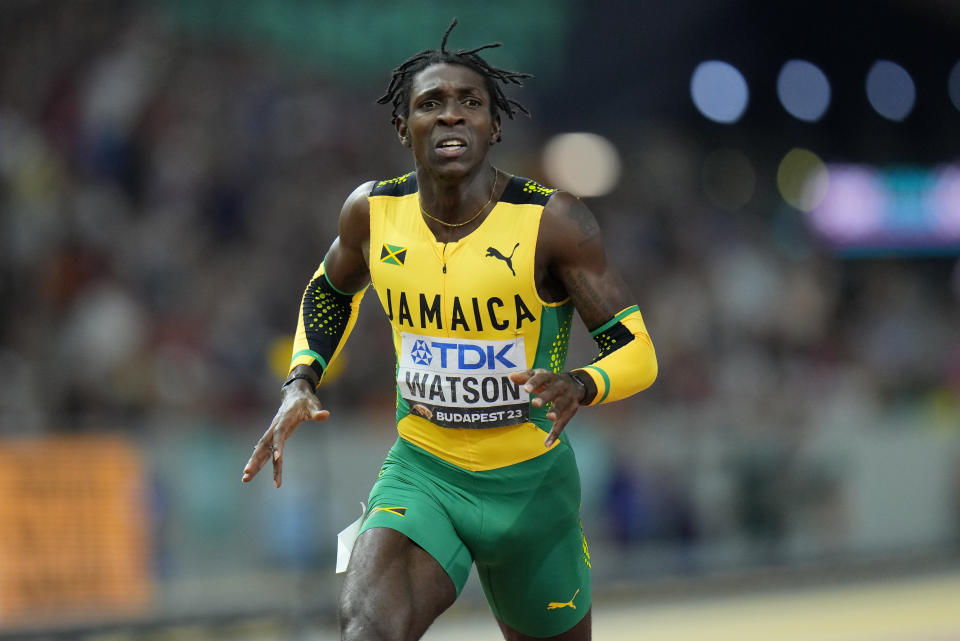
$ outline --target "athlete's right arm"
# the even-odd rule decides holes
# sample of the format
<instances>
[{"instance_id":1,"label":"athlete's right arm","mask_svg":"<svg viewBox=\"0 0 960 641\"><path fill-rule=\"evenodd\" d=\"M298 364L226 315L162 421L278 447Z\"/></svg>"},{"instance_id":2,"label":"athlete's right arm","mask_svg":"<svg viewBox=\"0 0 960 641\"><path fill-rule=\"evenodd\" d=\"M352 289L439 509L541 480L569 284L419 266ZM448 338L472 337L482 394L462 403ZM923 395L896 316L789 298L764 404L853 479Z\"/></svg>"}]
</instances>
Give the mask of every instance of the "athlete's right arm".
<instances>
[{"instance_id":1,"label":"athlete's right arm","mask_svg":"<svg viewBox=\"0 0 960 641\"><path fill-rule=\"evenodd\" d=\"M305 383L312 384L316 388L328 367L339 353L350 333L356 320L359 304L369 280L368 258L369 254L369 204L367 197L374 183L365 183L353 192L344 205L339 219L338 234L307 286L302 298L290 367L290 376L302 376Z\"/></svg>"},{"instance_id":2,"label":"athlete's right arm","mask_svg":"<svg viewBox=\"0 0 960 641\"><path fill-rule=\"evenodd\" d=\"M369 204L367 198L374 183L365 183L356 189L347 199L340 213L337 237L308 285L302 300L290 374L282 389L281 405L271 423L258 442L244 469L242 481L248 482L272 459L275 487L280 487L282 479L283 446L304 420L324 421L330 413L322 408L315 391L323 372L339 351L353 326L360 297L369 281ZM321 324L329 330L321 332L312 331Z\"/></svg>"}]
</instances>

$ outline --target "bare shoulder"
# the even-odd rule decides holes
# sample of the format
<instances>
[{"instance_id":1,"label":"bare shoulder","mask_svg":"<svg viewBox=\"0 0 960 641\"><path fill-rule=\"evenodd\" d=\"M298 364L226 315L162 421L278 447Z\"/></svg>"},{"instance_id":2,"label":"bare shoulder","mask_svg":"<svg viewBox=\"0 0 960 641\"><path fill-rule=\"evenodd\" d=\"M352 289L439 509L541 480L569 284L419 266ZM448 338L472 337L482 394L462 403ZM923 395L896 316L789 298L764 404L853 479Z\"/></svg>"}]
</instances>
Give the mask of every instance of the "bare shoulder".
<instances>
[{"instance_id":1,"label":"bare shoulder","mask_svg":"<svg viewBox=\"0 0 960 641\"><path fill-rule=\"evenodd\" d=\"M338 232L341 239L352 244L360 244L369 234L369 214L370 214L368 197L376 182L368 181L358 186L347 198L341 210L339 219Z\"/></svg>"},{"instance_id":2,"label":"bare shoulder","mask_svg":"<svg viewBox=\"0 0 960 641\"><path fill-rule=\"evenodd\" d=\"M369 204L367 197L375 183L371 181L360 185L348 196L342 207L338 222L338 235L330 246L324 261L327 277L334 286L344 291L358 291L364 287L369 280L368 258L369 250Z\"/></svg>"},{"instance_id":3,"label":"bare shoulder","mask_svg":"<svg viewBox=\"0 0 960 641\"><path fill-rule=\"evenodd\" d=\"M559 191L552 195L544 208L541 229L543 248L548 254L548 262L554 262L553 257L574 258L584 252L602 250L600 228L595 216L581 200L568 192Z\"/></svg>"},{"instance_id":4,"label":"bare shoulder","mask_svg":"<svg viewBox=\"0 0 960 641\"><path fill-rule=\"evenodd\" d=\"M614 267L608 261L599 224L590 209L578 198L566 192L557 192L550 198L544 210L537 252L543 250L543 256L537 256L545 268L544 289L550 292L563 291L568 295L587 327L591 330L601 325L630 304L631 297L625 282Z\"/></svg>"}]
</instances>

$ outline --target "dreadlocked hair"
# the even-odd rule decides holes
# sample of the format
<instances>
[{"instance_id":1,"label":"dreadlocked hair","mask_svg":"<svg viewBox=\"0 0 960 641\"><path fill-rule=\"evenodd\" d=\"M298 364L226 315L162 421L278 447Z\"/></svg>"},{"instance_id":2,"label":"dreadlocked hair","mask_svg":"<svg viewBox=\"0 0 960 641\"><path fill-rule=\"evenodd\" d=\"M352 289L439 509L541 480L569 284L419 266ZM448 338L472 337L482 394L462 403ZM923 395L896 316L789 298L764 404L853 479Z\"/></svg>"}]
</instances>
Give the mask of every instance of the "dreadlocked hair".
<instances>
[{"instance_id":1,"label":"dreadlocked hair","mask_svg":"<svg viewBox=\"0 0 960 641\"><path fill-rule=\"evenodd\" d=\"M469 68L478 73L483 77L492 102L491 111L495 114L503 111L511 120L518 111L528 116L530 112L524 105L507 97L503 90L503 85L510 83L522 86L524 79L534 77L530 74L496 68L487 63L478 53L484 50L503 46L499 41L468 50L450 50L446 48L448 37L458 22L455 17L443 34L440 49L429 49L419 52L402 63L392 71L392 76L385 94L377 100L378 104L392 103L393 107L391 122L395 124L400 116L409 116L410 91L413 79L418 73L430 65L444 63L461 65Z\"/></svg>"}]
</instances>

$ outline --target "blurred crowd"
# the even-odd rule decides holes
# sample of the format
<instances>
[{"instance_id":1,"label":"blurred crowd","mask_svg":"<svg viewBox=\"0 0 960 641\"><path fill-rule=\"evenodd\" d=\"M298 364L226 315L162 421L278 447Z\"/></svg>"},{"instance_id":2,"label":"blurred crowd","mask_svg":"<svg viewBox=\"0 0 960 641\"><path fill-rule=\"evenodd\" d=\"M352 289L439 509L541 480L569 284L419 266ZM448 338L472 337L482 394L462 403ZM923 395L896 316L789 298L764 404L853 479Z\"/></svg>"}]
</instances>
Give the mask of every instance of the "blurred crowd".
<instances>
[{"instance_id":1,"label":"blurred crowd","mask_svg":"<svg viewBox=\"0 0 960 641\"><path fill-rule=\"evenodd\" d=\"M276 398L276 376L266 359L275 338L293 333L299 294L336 231L336 216L343 198L370 172L368 158L382 156L385 136L375 134L367 121L349 116L364 99L308 74L293 72L248 50L183 42L147 13L131 10L128 3L58 3L57 10L30 4L2 37L3 66L0 93L0 163L2 175L3 352L3 424L26 432L129 426L151 413L245 414Z\"/></svg>"},{"instance_id":2,"label":"blurred crowd","mask_svg":"<svg viewBox=\"0 0 960 641\"><path fill-rule=\"evenodd\" d=\"M390 130L388 109L373 104L383 86L351 87L259 50L185 37L155 12L123 2L14 3L17 19L0 21L0 379L0 432L17 436L107 430L138 434L211 425L248 434L262 428L274 409L300 294L333 237L342 200L362 181L408 172L410 161ZM654 387L636 399L582 415L578 429L585 489L604 535L622 543L715 541L730 533L770 550L799 531L823 547L843 540L847 507L843 479L864 425L880 430L895 416L910 417L896 426L955 434L960 426L960 274L955 257L840 260L816 244L797 213L763 187L741 211L723 211L704 200L699 169L707 149L691 132L669 123L623 123L617 143L626 167L616 192L590 203L606 232L610 254L633 288L658 352L661 375ZM393 403L391 336L372 299L367 301L328 402L341 411L375 415L388 436ZM547 105L533 121L505 124L524 148L506 146L499 161L505 170L541 179L538 148L551 133ZM589 338L573 348L569 363L591 358ZM769 143L746 135L744 145L763 156Z\"/></svg>"}]
</instances>

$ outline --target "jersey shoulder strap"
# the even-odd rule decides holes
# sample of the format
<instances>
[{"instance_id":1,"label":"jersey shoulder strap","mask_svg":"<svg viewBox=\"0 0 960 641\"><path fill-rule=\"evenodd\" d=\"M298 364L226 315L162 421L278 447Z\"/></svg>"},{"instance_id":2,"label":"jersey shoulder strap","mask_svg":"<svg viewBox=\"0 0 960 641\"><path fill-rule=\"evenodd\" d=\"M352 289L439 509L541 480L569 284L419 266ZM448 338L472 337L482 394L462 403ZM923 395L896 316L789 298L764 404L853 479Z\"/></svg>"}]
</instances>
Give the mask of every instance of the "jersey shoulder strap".
<instances>
[{"instance_id":1,"label":"jersey shoulder strap","mask_svg":"<svg viewBox=\"0 0 960 641\"><path fill-rule=\"evenodd\" d=\"M545 187L533 180L528 178L518 176L514 176L508 183L500 199L501 202L521 205L530 204L544 206L552 195L559 190Z\"/></svg>"},{"instance_id":2,"label":"jersey shoulder strap","mask_svg":"<svg viewBox=\"0 0 960 641\"><path fill-rule=\"evenodd\" d=\"M408 195L417 192L418 189L416 176L415 172L411 172L402 176L385 180L377 181L371 191L370 196L387 196L398 197Z\"/></svg>"}]
</instances>

